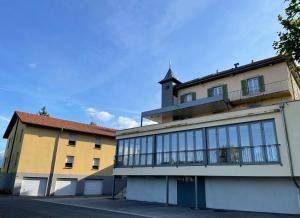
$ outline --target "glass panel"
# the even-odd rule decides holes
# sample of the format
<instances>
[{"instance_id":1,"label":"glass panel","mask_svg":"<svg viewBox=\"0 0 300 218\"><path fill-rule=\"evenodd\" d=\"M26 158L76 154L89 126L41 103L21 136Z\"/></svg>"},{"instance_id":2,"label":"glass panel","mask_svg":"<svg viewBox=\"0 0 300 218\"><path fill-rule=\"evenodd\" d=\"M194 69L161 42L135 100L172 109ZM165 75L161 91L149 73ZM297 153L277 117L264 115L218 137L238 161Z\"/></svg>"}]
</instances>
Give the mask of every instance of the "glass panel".
<instances>
[{"instance_id":1,"label":"glass panel","mask_svg":"<svg viewBox=\"0 0 300 218\"><path fill-rule=\"evenodd\" d=\"M274 122L272 121L264 121L263 124L265 139L266 145L267 161L270 162L279 161L277 147L277 142L275 133Z\"/></svg>"},{"instance_id":2,"label":"glass panel","mask_svg":"<svg viewBox=\"0 0 300 218\"><path fill-rule=\"evenodd\" d=\"M123 164L123 151L124 145L123 147L124 142L123 140L119 140L118 143L118 151L117 164L118 166L122 166Z\"/></svg>"},{"instance_id":3,"label":"glass panel","mask_svg":"<svg viewBox=\"0 0 300 218\"><path fill-rule=\"evenodd\" d=\"M251 78L253 79L248 79L247 82L249 95L254 95L259 93L259 83L258 78Z\"/></svg>"},{"instance_id":4,"label":"glass panel","mask_svg":"<svg viewBox=\"0 0 300 218\"><path fill-rule=\"evenodd\" d=\"M124 141L124 153L123 162L124 166L127 166L128 164L128 159L129 145L129 141L130 140L126 139Z\"/></svg>"},{"instance_id":5,"label":"glass panel","mask_svg":"<svg viewBox=\"0 0 300 218\"><path fill-rule=\"evenodd\" d=\"M213 90L213 96L222 96L223 94L223 90L222 86L217 86L219 87L214 87Z\"/></svg>"},{"instance_id":6,"label":"glass panel","mask_svg":"<svg viewBox=\"0 0 300 218\"><path fill-rule=\"evenodd\" d=\"M133 164L133 160L134 146L134 139L133 138L129 140L129 166L132 166Z\"/></svg>"},{"instance_id":7,"label":"glass panel","mask_svg":"<svg viewBox=\"0 0 300 218\"><path fill-rule=\"evenodd\" d=\"M216 128L209 128L207 131L207 145L209 150L208 153L208 157L209 163L217 163L217 145L216 132Z\"/></svg>"},{"instance_id":8,"label":"glass panel","mask_svg":"<svg viewBox=\"0 0 300 218\"><path fill-rule=\"evenodd\" d=\"M170 152L169 154L170 146L170 136L169 134L165 134L163 137L164 142L163 147L163 153L164 151L163 158L163 163L165 164L169 164L169 160Z\"/></svg>"},{"instance_id":9,"label":"glass panel","mask_svg":"<svg viewBox=\"0 0 300 218\"><path fill-rule=\"evenodd\" d=\"M250 143L249 129L248 124L243 124L239 126L240 136L241 138L242 160L245 164L246 163L252 162L252 157Z\"/></svg>"},{"instance_id":10,"label":"glass panel","mask_svg":"<svg viewBox=\"0 0 300 218\"><path fill-rule=\"evenodd\" d=\"M204 149L203 140L203 132L202 130L199 130L195 131L195 141L196 157L196 161L199 162L203 162L204 160L204 153L202 149Z\"/></svg>"},{"instance_id":11,"label":"glass panel","mask_svg":"<svg viewBox=\"0 0 300 218\"><path fill-rule=\"evenodd\" d=\"M264 158L262 136L261 128L260 123L251 123L250 126L252 134L253 149L254 159L255 162L264 162Z\"/></svg>"},{"instance_id":12,"label":"glass panel","mask_svg":"<svg viewBox=\"0 0 300 218\"><path fill-rule=\"evenodd\" d=\"M180 132L178 133L179 141L178 145L179 147L179 160L180 162L184 162L186 161L185 154L185 149L186 151L185 144L185 132Z\"/></svg>"},{"instance_id":13,"label":"glass panel","mask_svg":"<svg viewBox=\"0 0 300 218\"><path fill-rule=\"evenodd\" d=\"M140 165L146 165L146 145L147 147L146 142L146 137L142 137L141 142L141 154L140 161Z\"/></svg>"},{"instance_id":14,"label":"glass panel","mask_svg":"<svg viewBox=\"0 0 300 218\"><path fill-rule=\"evenodd\" d=\"M156 142L157 143L156 148L156 164L159 165L162 163L162 158L163 140L162 135L157 135Z\"/></svg>"},{"instance_id":15,"label":"glass panel","mask_svg":"<svg viewBox=\"0 0 300 218\"><path fill-rule=\"evenodd\" d=\"M153 137L151 136L149 137L147 137L147 165L152 165L152 161L153 147Z\"/></svg>"},{"instance_id":16,"label":"glass panel","mask_svg":"<svg viewBox=\"0 0 300 218\"><path fill-rule=\"evenodd\" d=\"M175 164L177 161L177 133L172 133L171 136L171 152L172 150L171 155L171 164Z\"/></svg>"},{"instance_id":17,"label":"glass panel","mask_svg":"<svg viewBox=\"0 0 300 218\"><path fill-rule=\"evenodd\" d=\"M134 165L138 166L140 164L139 159L140 161L140 142L141 138L136 138L135 141L135 158Z\"/></svg>"},{"instance_id":18,"label":"glass panel","mask_svg":"<svg viewBox=\"0 0 300 218\"><path fill-rule=\"evenodd\" d=\"M228 129L229 138L230 154L231 162L237 163L238 162L239 162L240 157L239 152L238 137L237 126L229 126Z\"/></svg>"},{"instance_id":19,"label":"glass panel","mask_svg":"<svg viewBox=\"0 0 300 218\"><path fill-rule=\"evenodd\" d=\"M219 147L218 151L219 161L221 163L227 163L229 159L228 158L227 140L227 138L226 127L219 127L218 130L218 139Z\"/></svg>"},{"instance_id":20,"label":"glass panel","mask_svg":"<svg viewBox=\"0 0 300 218\"><path fill-rule=\"evenodd\" d=\"M194 160L194 135L193 131L189 131L185 134L187 134L187 156L188 160L186 161L190 162L193 162Z\"/></svg>"},{"instance_id":21,"label":"glass panel","mask_svg":"<svg viewBox=\"0 0 300 218\"><path fill-rule=\"evenodd\" d=\"M189 102L193 100L192 95L193 94L187 94L186 97L186 101L184 102Z\"/></svg>"}]
</instances>

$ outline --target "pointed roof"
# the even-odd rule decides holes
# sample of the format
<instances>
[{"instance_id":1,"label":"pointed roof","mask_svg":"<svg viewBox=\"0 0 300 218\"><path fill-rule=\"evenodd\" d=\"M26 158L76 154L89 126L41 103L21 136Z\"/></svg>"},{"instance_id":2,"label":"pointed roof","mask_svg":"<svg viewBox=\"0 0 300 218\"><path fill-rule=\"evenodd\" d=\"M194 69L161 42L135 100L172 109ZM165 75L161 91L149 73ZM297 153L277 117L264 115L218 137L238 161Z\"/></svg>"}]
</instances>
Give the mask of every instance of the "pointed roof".
<instances>
[{"instance_id":1,"label":"pointed roof","mask_svg":"<svg viewBox=\"0 0 300 218\"><path fill-rule=\"evenodd\" d=\"M166 82L173 81L178 84L182 84L181 83L175 76L175 75L172 70L170 66L169 69L166 75L163 80L162 80L158 83L162 84Z\"/></svg>"}]
</instances>

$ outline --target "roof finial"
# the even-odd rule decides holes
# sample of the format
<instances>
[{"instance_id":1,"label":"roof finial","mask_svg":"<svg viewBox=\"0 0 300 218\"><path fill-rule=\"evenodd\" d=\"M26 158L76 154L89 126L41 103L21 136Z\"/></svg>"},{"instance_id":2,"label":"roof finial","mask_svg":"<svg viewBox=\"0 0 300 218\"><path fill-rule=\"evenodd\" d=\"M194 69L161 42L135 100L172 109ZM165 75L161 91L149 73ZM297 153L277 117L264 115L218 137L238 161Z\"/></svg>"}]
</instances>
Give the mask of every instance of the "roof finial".
<instances>
[{"instance_id":1,"label":"roof finial","mask_svg":"<svg viewBox=\"0 0 300 218\"><path fill-rule=\"evenodd\" d=\"M169 69L171 69L171 59L169 59Z\"/></svg>"}]
</instances>

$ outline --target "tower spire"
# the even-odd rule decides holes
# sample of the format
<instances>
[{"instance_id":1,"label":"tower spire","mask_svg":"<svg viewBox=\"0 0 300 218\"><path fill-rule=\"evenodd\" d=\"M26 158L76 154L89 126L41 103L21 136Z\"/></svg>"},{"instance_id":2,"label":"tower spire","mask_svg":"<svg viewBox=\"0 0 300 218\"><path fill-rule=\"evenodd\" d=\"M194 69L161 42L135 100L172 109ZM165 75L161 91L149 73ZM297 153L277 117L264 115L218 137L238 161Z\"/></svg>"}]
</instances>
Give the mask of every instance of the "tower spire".
<instances>
[{"instance_id":1,"label":"tower spire","mask_svg":"<svg viewBox=\"0 0 300 218\"><path fill-rule=\"evenodd\" d=\"M169 59L169 69L171 69L171 59Z\"/></svg>"}]
</instances>

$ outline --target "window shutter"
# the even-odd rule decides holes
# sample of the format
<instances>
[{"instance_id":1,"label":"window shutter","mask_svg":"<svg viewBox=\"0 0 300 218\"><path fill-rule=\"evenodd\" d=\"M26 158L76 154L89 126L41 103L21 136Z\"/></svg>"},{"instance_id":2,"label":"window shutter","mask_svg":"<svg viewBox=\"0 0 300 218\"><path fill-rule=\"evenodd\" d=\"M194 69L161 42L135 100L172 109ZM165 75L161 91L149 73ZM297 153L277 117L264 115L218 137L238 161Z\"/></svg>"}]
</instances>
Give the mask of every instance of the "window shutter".
<instances>
[{"instance_id":1,"label":"window shutter","mask_svg":"<svg viewBox=\"0 0 300 218\"><path fill-rule=\"evenodd\" d=\"M259 86L260 92L264 92L265 90L264 77L263 76L259 76L258 78L259 82Z\"/></svg>"},{"instance_id":2,"label":"window shutter","mask_svg":"<svg viewBox=\"0 0 300 218\"><path fill-rule=\"evenodd\" d=\"M181 95L180 98L180 103L184 103L185 95Z\"/></svg>"},{"instance_id":3,"label":"window shutter","mask_svg":"<svg viewBox=\"0 0 300 218\"><path fill-rule=\"evenodd\" d=\"M242 91L242 95L244 96L248 95L248 89L247 84L247 80L243 80L241 81Z\"/></svg>"},{"instance_id":4,"label":"window shutter","mask_svg":"<svg viewBox=\"0 0 300 218\"><path fill-rule=\"evenodd\" d=\"M208 97L213 97L213 88L210 88L206 91L208 91Z\"/></svg>"},{"instance_id":5,"label":"window shutter","mask_svg":"<svg viewBox=\"0 0 300 218\"><path fill-rule=\"evenodd\" d=\"M227 84L226 84L222 86L223 96L223 97L227 99L228 97L228 91Z\"/></svg>"},{"instance_id":6,"label":"window shutter","mask_svg":"<svg viewBox=\"0 0 300 218\"><path fill-rule=\"evenodd\" d=\"M196 92L192 92L192 99L193 101L196 100Z\"/></svg>"}]
</instances>

